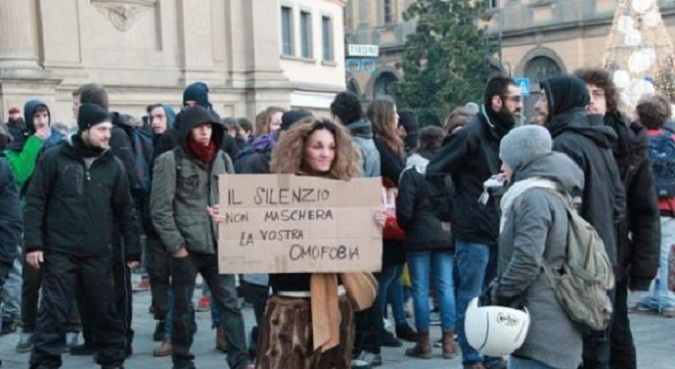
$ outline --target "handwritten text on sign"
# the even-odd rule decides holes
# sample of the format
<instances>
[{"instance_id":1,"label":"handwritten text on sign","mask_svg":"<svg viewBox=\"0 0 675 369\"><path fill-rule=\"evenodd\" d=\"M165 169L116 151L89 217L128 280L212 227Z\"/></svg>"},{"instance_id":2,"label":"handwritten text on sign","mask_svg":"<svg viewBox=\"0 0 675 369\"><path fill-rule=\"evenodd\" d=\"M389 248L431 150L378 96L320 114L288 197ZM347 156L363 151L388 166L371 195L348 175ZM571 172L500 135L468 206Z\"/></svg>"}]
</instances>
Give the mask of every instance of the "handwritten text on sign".
<instances>
[{"instance_id":1,"label":"handwritten text on sign","mask_svg":"<svg viewBox=\"0 0 675 369\"><path fill-rule=\"evenodd\" d=\"M219 273L276 273L378 271L381 267L381 254L382 250L381 231L374 222L374 213L382 209L381 198L381 182L379 178L371 179L359 178L348 182L325 179L316 177L285 175L223 175L219 177L220 213L226 217L219 229Z\"/></svg>"}]
</instances>

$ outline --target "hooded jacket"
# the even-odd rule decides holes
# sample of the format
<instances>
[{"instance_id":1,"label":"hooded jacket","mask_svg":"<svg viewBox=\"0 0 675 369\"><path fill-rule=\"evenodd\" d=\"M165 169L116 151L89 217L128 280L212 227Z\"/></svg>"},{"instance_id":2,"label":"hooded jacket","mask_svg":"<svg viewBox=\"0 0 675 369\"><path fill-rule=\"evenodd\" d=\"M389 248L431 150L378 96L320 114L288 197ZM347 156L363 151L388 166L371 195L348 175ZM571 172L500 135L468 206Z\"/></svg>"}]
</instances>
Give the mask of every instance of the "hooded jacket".
<instances>
[{"instance_id":1,"label":"hooded jacket","mask_svg":"<svg viewBox=\"0 0 675 369\"><path fill-rule=\"evenodd\" d=\"M24 241L26 252L39 251L53 251L80 257L107 257L112 255L113 218L118 220L123 234L127 261L140 261L139 231L133 202L130 195L130 186L122 163L113 154L111 150L106 150L97 157L86 157L85 150L71 135L65 143L47 151L39 163L27 191L27 202L25 212L25 228Z\"/></svg>"},{"instance_id":2,"label":"hooded jacket","mask_svg":"<svg viewBox=\"0 0 675 369\"><path fill-rule=\"evenodd\" d=\"M561 198L547 189L531 188L524 191L505 214L506 219L499 240L498 281L492 290L492 303L509 306L525 306L530 313L530 325L525 342L513 355L536 360L556 368L576 368L581 362L583 341L581 333L559 303L541 267L549 266L554 270L560 269L566 258L567 246L568 219L566 207ZM534 159L513 170L512 183L536 177L548 179L557 183L562 191L570 194L579 192L584 186L584 176L580 168L566 155L559 153L550 153Z\"/></svg>"},{"instance_id":3,"label":"hooded jacket","mask_svg":"<svg viewBox=\"0 0 675 369\"><path fill-rule=\"evenodd\" d=\"M212 127L212 140L218 148L222 143L224 131L223 126L207 111L199 106L183 110L181 119L183 123L179 135L179 145L173 150L160 155L155 162L150 203L151 218L156 231L169 252L174 253L183 246L191 253L216 255L218 234L216 224L206 211L207 206L218 204L219 195L218 184L218 174L233 173L233 166L228 155L219 150L214 159L208 164L197 159L188 147L191 129L203 123L210 123Z\"/></svg>"},{"instance_id":4,"label":"hooded jacket","mask_svg":"<svg viewBox=\"0 0 675 369\"><path fill-rule=\"evenodd\" d=\"M19 192L13 177L12 172L6 160L0 159L0 282L7 276L2 274L4 272L9 272L15 259L18 255L16 246L22 243L23 222L22 211L20 207Z\"/></svg>"},{"instance_id":5,"label":"hooded jacket","mask_svg":"<svg viewBox=\"0 0 675 369\"><path fill-rule=\"evenodd\" d=\"M584 82L572 76L562 76L553 78L541 83L541 87L547 93L549 118L545 126L549 131L553 139L553 150L566 154L579 165L584 173L585 186L581 195L582 203L580 215L594 227L603 241L616 275L621 275L621 269L618 257L617 244L617 225L625 215L625 192L611 148L617 143L617 135L611 128L603 125L591 125L585 112L585 108L590 99Z\"/></svg>"},{"instance_id":6,"label":"hooded jacket","mask_svg":"<svg viewBox=\"0 0 675 369\"><path fill-rule=\"evenodd\" d=\"M239 152L235 161L235 173L252 174L270 174L270 169L269 165L271 158L271 153L276 143L276 139L280 131L270 134L260 135L253 140L250 146Z\"/></svg>"},{"instance_id":7,"label":"hooded jacket","mask_svg":"<svg viewBox=\"0 0 675 369\"><path fill-rule=\"evenodd\" d=\"M427 166L430 158L436 154L437 150L430 150L420 153L411 155L407 161L407 167L402 173L399 183L399 190L396 202L396 215L398 224L406 233L404 244L407 252L424 251L450 251L452 247L450 233L443 230L440 220L436 217L433 211L435 205L430 197L429 190L425 176Z\"/></svg>"},{"instance_id":8,"label":"hooded jacket","mask_svg":"<svg viewBox=\"0 0 675 369\"><path fill-rule=\"evenodd\" d=\"M373 135L372 126L370 122L364 119L360 119L344 126L349 130L349 132L355 145L359 148L363 162L363 177L375 177L380 176L380 155L373 140Z\"/></svg>"},{"instance_id":9,"label":"hooded jacket","mask_svg":"<svg viewBox=\"0 0 675 369\"><path fill-rule=\"evenodd\" d=\"M605 114L603 121L605 125L612 128L617 134L619 143L612 149L626 193L626 218L619 224L618 237L618 251L623 271L631 273L617 276L619 280L629 277L630 290L647 290L658 269L661 239L660 224L660 216L657 197L649 154L649 138L647 129L638 123L630 123L626 116L617 111Z\"/></svg>"},{"instance_id":10,"label":"hooded jacket","mask_svg":"<svg viewBox=\"0 0 675 369\"><path fill-rule=\"evenodd\" d=\"M52 130L50 135L45 141L34 134L36 132L33 121L33 116L38 108L43 107L47 110L50 116L48 107L45 103L39 100L29 100L24 106L24 115L26 123L25 128L14 139L8 146L5 155L14 175L14 178L21 193L34 172L38 159L44 151L59 144L64 137L56 130Z\"/></svg>"},{"instance_id":11,"label":"hooded jacket","mask_svg":"<svg viewBox=\"0 0 675 369\"><path fill-rule=\"evenodd\" d=\"M167 121L167 129L161 134L153 134L153 161L163 153L171 150L179 144L178 133L175 127L176 118L176 114L170 106L166 105L162 105Z\"/></svg>"},{"instance_id":12,"label":"hooded jacket","mask_svg":"<svg viewBox=\"0 0 675 369\"><path fill-rule=\"evenodd\" d=\"M434 183L443 181L444 175L451 175L455 188L450 209L453 232L453 237L457 240L487 245L496 246L499 232L499 214L495 200L492 196L485 205L480 203L479 199L483 192L483 183L493 175L500 172L501 164L499 157L499 147L501 139L514 127L514 119L494 112L484 106L467 126L446 138L444 145L438 153L430 162L427 168L427 174Z\"/></svg>"}]
</instances>

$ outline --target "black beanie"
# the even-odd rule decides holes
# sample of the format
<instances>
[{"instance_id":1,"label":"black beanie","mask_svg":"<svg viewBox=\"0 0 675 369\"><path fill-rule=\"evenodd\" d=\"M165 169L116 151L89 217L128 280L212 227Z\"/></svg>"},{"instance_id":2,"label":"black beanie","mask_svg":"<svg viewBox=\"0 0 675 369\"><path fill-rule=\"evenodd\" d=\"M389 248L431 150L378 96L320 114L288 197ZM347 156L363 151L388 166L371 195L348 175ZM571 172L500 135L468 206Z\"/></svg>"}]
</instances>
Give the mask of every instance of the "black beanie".
<instances>
[{"instance_id":1,"label":"black beanie","mask_svg":"<svg viewBox=\"0 0 675 369\"><path fill-rule=\"evenodd\" d=\"M285 130L290 128L293 124L298 122L304 118L312 116L312 113L304 110L291 110L286 112L282 116L282 122L280 128L281 130Z\"/></svg>"},{"instance_id":2,"label":"black beanie","mask_svg":"<svg viewBox=\"0 0 675 369\"><path fill-rule=\"evenodd\" d=\"M109 122L110 120L108 113L99 106L94 104L83 104L79 107L77 124L80 132L84 131L90 128L95 125L105 122Z\"/></svg>"},{"instance_id":3,"label":"black beanie","mask_svg":"<svg viewBox=\"0 0 675 369\"><path fill-rule=\"evenodd\" d=\"M202 82L195 82L195 83L188 85L184 91L183 96L183 106L188 101L194 101L200 106L206 109L212 108L208 98L208 94L209 90L207 85Z\"/></svg>"}]
</instances>

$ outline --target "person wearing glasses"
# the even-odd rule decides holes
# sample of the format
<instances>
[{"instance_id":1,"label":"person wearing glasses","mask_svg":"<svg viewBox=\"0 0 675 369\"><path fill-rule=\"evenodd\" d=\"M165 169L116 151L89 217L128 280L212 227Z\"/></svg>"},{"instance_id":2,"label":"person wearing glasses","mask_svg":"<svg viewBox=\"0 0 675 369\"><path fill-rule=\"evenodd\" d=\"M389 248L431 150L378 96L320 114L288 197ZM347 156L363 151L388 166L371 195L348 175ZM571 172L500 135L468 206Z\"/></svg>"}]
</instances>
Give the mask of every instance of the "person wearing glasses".
<instances>
[{"instance_id":1,"label":"person wearing glasses","mask_svg":"<svg viewBox=\"0 0 675 369\"><path fill-rule=\"evenodd\" d=\"M501 162L499 156L500 141L516 124L515 115L522 110L522 99L518 88L514 80L504 77L493 77L485 88L483 105L468 125L447 138L445 143L438 153L429 163L427 169L427 176L431 182L440 176L451 175L456 191L452 199L451 211L449 220L455 241L455 252L460 280L457 297L457 330L464 368L477 369L506 368L506 363L501 357L483 357L468 344L464 329L465 312L469 301L473 298L481 295L486 283L497 273L495 263L499 231L499 212L494 198L485 196L483 183L500 172ZM446 345L450 344L451 336L446 334Z\"/></svg>"}]
</instances>

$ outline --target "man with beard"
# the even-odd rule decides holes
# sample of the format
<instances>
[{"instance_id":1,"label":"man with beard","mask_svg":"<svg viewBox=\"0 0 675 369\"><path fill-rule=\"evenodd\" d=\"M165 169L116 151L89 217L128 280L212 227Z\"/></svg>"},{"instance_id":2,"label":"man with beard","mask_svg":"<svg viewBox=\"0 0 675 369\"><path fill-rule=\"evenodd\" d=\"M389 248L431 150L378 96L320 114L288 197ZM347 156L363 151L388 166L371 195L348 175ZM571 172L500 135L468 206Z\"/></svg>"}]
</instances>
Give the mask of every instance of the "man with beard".
<instances>
[{"instance_id":1,"label":"man with beard","mask_svg":"<svg viewBox=\"0 0 675 369\"><path fill-rule=\"evenodd\" d=\"M659 265L660 239L660 216L655 185L649 158L649 136L645 127L635 122L631 123L628 117L617 109L618 94L617 89L607 70L597 68L588 68L575 71L575 75L585 81L590 97L587 113L602 120L603 124L613 129L618 137L618 143L612 149L626 193L626 218L619 224L618 245L619 264L622 274L616 276L617 284L612 325L610 332L611 347L610 364L612 368L634 369L637 367L635 346L629 324L627 303L628 291L645 291L649 289L651 279L655 276Z\"/></svg>"},{"instance_id":2,"label":"man with beard","mask_svg":"<svg viewBox=\"0 0 675 369\"><path fill-rule=\"evenodd\" d=\"M452 207L451 219L456 245L455 252L460 280L457 298L457 324L459 340L463 358L463 366L467 369L483 369L506 368L506 363L501 357L481 357L478 351L468 344L464 328L465 311L470 300L481 295L486 281L496 274L494 263L499 232L499 214L494 198L483 196L483 183L500 172L499 146L501 140L515 125L514 115L522 110L522 101L519 90L512 79L504 77L495 77L488 82L484 94L484 103L479 112L467 126L448 138L444 146L428 164L427 177L451 175L456 188L456 193Z\"/></svg>"},{"instance_id":3,"label":"man with beard","mask_svg":"<svg viewBox=\"0 0 675 369\"><path fill-rule=\"evenodd\" d=\"M65 347L64 326L67 322L77 287L81 289L92 319L93 348L97 351L96 361L104 369L122 368L125 357L126 338L124 328L113 302L112 260L113 252L111 245L112 239L113 216L119 220L126 247L125 260L129 268L137 267L140 259L139 239L127 175L123 166L108 148L112 126L107 112L94 104L83 104L79 107L78 134L71 136L68 142L48 151L40 162L28 188L25 216L25 238L26 260L31 267L44 270L42 296L30 364L30 369L59 368L62 364L61 355Z\"/></svg>"},{"instance_id":4,"label":"man with beard","mask_svg":"<svg viewBox=\"0 0 675 369\"><path fill-rule=\"evenodd\" d=\"M616 145L617 136L612 128L602 125L591 125L586 112L586 107L591 101L585 82L573 76L566 75L552 78L541 83L541 92L539 101L535 105L535 110L541 116L545 126L551 134L554 144L553 149L568 155L582 168L585 178L580 215L594 227L603 241L616 276L620 276L617 243L616 225L623 219L625 211L625 192L611 148ZM584 368L609 368L610 345L606 332L594 332L584 335ZM610 299L614 302L614 291L610 291Z\"/></svg>"}]
</instances>

